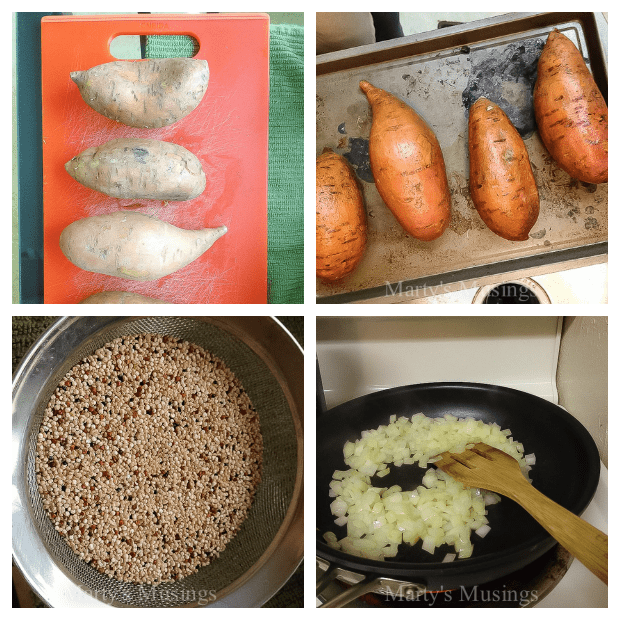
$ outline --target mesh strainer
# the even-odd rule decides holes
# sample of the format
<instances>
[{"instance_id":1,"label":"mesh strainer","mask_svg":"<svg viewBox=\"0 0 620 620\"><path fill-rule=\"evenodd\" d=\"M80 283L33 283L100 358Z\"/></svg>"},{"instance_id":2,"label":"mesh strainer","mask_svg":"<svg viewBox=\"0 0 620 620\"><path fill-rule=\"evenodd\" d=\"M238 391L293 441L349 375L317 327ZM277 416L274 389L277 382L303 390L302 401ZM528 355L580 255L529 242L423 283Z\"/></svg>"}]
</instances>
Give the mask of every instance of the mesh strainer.
<instances>
[{"instance_id":1,"label":"mesh strainer","mask_svg":"<svg viewBox=\"0 0 620 620\"><path fill-rule=\"evenodd\" d=\"M56 322L30 350L15 373L13 384L13 557L32 587L52 607L112 606L119 607L200 607L204 606L241 607L260 606L282 586L301 561L303 552L302 433L303 411L303 353L291 336L276 319L265 317L65 317ZM49 398L62 377L77 362L114 338L148 332L175 336L201 346L224 360L240 380L259 413L264 444L263 477L247 520L219 558L196 573L177 582L152 586L123 583L100 573L78 558L53 527L43 509L34 474L36 436Z\"/></svg>"}]
</instances>

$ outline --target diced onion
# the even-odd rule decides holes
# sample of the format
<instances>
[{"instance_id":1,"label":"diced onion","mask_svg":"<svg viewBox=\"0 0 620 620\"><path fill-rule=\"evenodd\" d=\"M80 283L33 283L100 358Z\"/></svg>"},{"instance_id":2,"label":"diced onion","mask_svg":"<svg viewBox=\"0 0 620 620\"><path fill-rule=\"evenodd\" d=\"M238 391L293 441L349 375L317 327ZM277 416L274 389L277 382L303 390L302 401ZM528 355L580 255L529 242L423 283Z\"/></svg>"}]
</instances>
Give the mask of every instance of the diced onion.
<instances>
[{"instance_id":1,"label":"diced onion","mask_svg":"<svg viewBox=\"0 0 620 620\"><path fill-rule=\"evenodd\" d=\"M500 500L500 496L494 493L490 492L485 492L484 497L484 502L486 506L492 505L498 503Z\"/></svg>"},{"instance_id":2,"label":"diced onion","mask_svg":"<svg viewBox=\"0 0 620 620\"><path fill-rule=\"evenodd\" d=\"M338 498L332 502L331 507L331 511L334 516L340 517L345 515L348 507L346 501L341 498Z\"/></svg>"},{"instance_id":3,"label":"diced onion","mask_svg":"<svg viewBox=\"0 0 620 620\"><path fill-rule=\"evenodd\" d=\"M435 546L435 541L431 537L427 537L423 539L422 549L426 551L431 554L433 555L436 544Z\"/></svg>"},{"instance_id":4,"label":"diced onion","mask_svg":"<svg viewBox=\"0 0 620 620\"><path fill-rule=\"evenodd\" d=\"M468 545L470 546L463 548L460 552L459 550L458 558L461 559L465 559L469 557L473 554L473 545Z\"/></svg>"},{"instance_id":5,"label":"diced onion","mask_svg":"<svg viewBox=\"0 0 620 620\"><path fill-rule=\"evenodd\" d=\"M396 556L400 544L416 544L420 539L422 548L432 555L440 545L449 544L456 553L448 553L442 561L447 562L470 557L474 551L470 537L473 530L481 539L490 532L486 507L501 501L497 494L465 487L443 471L432 468L425 472L422 484L414 489L405 490L396 485L389 488L371 485L371 477L382 478L390 472L389 465L399 466L417 464L423 468L437 460L437 455L443 452L462 452L480 441L504 451L517 460L525 476L535 462L534 454L524 456L524 446L512 438L508 429L503 430L496 424L487 424L472 418L460 418L447 414L442 418L428 418L419 412L410 418L390 416L390 424L364 431L360 440L345 443L343 451L348 470L335 471L330 486L330 496L335 498L330 507L337 526L347 528L347 536L339 540L331 532L326 544L350 554L370 559L381 560Z\"/></svg>"},{"instance_id":6,"label":"diced onion","mask_svg":"<svg viewBox=\"0 0 620 620\"><path fill-rule=\"evenodd\" d=\"M323 535L324 540L328 543L337 541L337 539L336 535L332 532L325 532Z\"/></svg>"}]
</instances>

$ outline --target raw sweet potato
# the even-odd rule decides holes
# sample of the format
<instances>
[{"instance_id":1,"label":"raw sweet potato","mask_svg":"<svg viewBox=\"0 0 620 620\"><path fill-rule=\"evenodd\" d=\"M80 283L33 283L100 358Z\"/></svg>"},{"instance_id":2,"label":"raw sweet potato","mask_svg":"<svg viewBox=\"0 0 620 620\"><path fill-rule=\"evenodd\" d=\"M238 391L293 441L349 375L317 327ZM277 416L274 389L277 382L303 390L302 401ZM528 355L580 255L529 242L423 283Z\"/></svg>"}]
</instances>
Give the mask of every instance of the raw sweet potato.
<instances>
[{"instance_id":1,"label":"raw sweet potato","mask_svg":"<svg viewBox=\"0 0 620 620\"><path fill-rule=\"evenodd\" d=\"M501 108L486 98L479 98L471 107L469 113L469 137L470 193L475 206L482 219L493 232L507 240L520 241L527 240L529 232L535 223L539 213L539 197L526 148L521 137Z\"/></svg>"},{"instance_id":2,"label":"raw sweet potato","mask_svg":"<svg viewBox=\"0 0 620 620\"><path fill-rule=\"evenodd\" d=\"M81 304L166 304L168 302L145 296L135 293L120 291L105 291L103 292L93 294L79 302Z\"/></svg>"},{"instance_id":3,"label":"raw sweet potato","mask_svg":"<svg viewBox=\"0 0 620 620\"><path fill-rule=\"evenodd\" d=\"M200 162L196 156L186 149L173 143L147 139L124 138L112 140L102 145L87 149L66 163L65 169L75 180L89 188L116 198L129 199L151 199L173 201L182 201L194 199L203 192L206 186L206 177Z\"/></svg>"},{"instance_id":4,"label":"raw sweet potato","mask_svg":"<svg viewBox=\"0 0 620 620\"><path fill-rule=\"evenodd\" d=\"M434 133L421 117L410 107L391 94L363 80L359 86L366 95L371 106L373 115L369 146L370 163L377 190L385 203L405 230L417 239L428 241L436 239L444 232L450 221L451 201L444 161L439 143Z\"/></svg>"},{"instance_id":5,"label":"raw sweet potato","mask_svg":"<svg viewBox=\"0 0 620 620\"><path fill-rule=\"evenodd\" d=\"M89 271L139 281L151 281L171 274L191 263L211 247L216 240L227 232L225 225L214 229L188 230L181 229L152 217L134 211L118 211L110 214L89 217L75 221L64 229L60 236L60 247L67 258L79 268Z\"/></svg>"},{"instance_id":6,"label":"raw sweet potato","mask_svg":"<svg viewBox=\"0 0 620 620\"><path fill-rule=\"evenodd\" d=\"M569 39L555 29L550 33L539 60L537 79L534 90L534 105L536 121L541 138L552 157L563 170L576 179L593 184L608 182L608 112L606 103L579 51Z\"/></svg>"},{"instance_id":7,"label":"raw sweet potato","mask_svg":"<svg viewBox=\"0 0 620 620\"><path fill-rule=\"evenodd\" d=\"M188 58L171 58L139 61L117 61L96 66L86 71L71 72L71 78L76 84L84 101L97 112L108 118L132 127L147 128L158 128L170 125L182 119L194 110L204 97L209 81L209 69L207 61Z\"/></svg>"},{"instance_id":8,"label":"raw sweet potato","mask_svg":"<svg viewBox=\"0 0 620 620\"><path fill-rule=\"evenodd\" d=\"M328 148L316 159L316 272L318 277L328 281L338 280L352 272L361 260L366 246L367 232L366 214L362 194L356 180L355 175L345 159Z\"/></svg>"}]
</instances>

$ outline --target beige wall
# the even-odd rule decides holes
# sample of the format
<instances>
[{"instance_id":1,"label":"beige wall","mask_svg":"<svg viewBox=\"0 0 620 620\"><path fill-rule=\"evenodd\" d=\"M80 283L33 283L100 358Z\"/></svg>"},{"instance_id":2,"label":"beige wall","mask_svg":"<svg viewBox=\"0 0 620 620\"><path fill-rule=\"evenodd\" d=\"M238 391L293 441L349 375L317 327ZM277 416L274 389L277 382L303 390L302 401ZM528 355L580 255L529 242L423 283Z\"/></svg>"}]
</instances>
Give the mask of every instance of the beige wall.
<instances>
[{"instance_id":1,"label":"beige wall","mask_svg":"<svg viewBox=\"0 0 620 620\"><path fill-rule=\"evenodd\" d=\"M608 448L608 317L565 317L562 330L557 377L559 404L563 406L586 427L596 442L602 462L607 466Z\"/></svg>"}]
</instances>

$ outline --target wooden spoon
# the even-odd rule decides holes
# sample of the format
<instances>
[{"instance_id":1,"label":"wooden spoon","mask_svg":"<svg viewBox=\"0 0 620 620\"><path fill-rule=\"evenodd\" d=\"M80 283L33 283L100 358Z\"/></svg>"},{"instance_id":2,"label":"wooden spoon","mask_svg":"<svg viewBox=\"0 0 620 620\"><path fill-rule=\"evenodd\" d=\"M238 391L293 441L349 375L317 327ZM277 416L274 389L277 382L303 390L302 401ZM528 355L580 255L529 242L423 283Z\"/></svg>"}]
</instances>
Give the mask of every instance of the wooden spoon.
<instances>
[{"instance_id":1,"label":"wooden spoon","mask_svg":"<svg viewBox=\"0 0 620 620\"><path fill-rule=\"evenodd\" d=\"M433 464L467 486L485 489L501 494L517 502L528 512L565 548L606 584L608 583L608 536L547 497L531 485L522 474L519 464L514 458L500 450L483 443L476 443L473 448L458 454L447 452L441 454L441 459Z\"/></svg>"}]
</instances>

